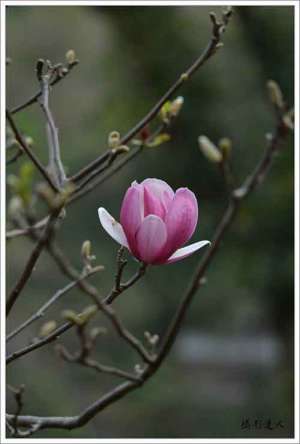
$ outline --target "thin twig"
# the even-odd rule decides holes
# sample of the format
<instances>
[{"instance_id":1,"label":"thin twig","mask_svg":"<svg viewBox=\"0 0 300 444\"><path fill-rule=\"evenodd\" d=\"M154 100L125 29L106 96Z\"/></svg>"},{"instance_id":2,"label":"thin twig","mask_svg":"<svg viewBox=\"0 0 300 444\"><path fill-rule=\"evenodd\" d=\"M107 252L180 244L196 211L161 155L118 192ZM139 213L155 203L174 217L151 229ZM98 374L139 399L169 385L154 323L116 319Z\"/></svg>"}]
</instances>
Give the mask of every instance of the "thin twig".
<instances>
[{"instance_id":1,"label":"thin twig","mask_svg":"<svg viewBox=\"0 0 300 444\"><path fill-rule=\"evenodd\" d=\"M110 154L105 164L99 168L98 168L90 173L76 188L76 192L78 192L81 190L90 182L96 177L111 166L116 158L121 154L123 154L129 150L120 149L110 150Z\"/></svg>"},{"instance_id":2,"label":"thin twig","mask_svg":"<svg viewBox=\"0 0 300 444\"><path fill-rule=\"evenodd\" d=\"M111 304L115 299L127 289L129 288L136 282L144 275L146 271L147 265L141 262L137 271L129 280L125 282L121 282L122 274L125 267L127 263L127 261L122 260L122 257L118 257L118 267L117 272L115 278L115 284L113 288L109 294L102 301L107 304Z\"/></svg>"},{"instance_id":3,"label":"thin twig","mask_svg":"<svg viewBox=\"0 0 300 444\"><path fill-rule=\"evenodd\" d=\"M128 345L137 351L137 352L145 362L152 362L153 356L146 350L138 339L124 327L114 310L105 303L101 298L96 288L84 281L79 280L78 285L81 290L90 296L96 304L98 308L112 323L120 337L126 341ZM56 340L60 335L74 326L73 322L67 322L59 327L53 332L46 337L38 340L35 343L25 347L13 353L6 358L6 362L7 364L43 346ZM51 240L46 246L47 250L57 263L62 272L72 279L79 279L79 274L73 267L56 244ZM128 288L138 279L134 278L131 283L128 281L124 290Z\"/></svg>"},{"instance_id":4,"label":"thin twig","mask_svg":"<svg viewBox=\"0 0 300 444\"><path fill-rule=\"evenodd\" d=\"M18 160L23 154L23 150L19 145L16 152L16 153L10 157L10 158L6 160L6 166L10 165Z\"/></svg>"},{"instance_id":5,"label":"thin twig","mask_svg":"<svg viewBox=\"0 0 300 444\"><path fill-rule=\"evenodd\" d=\"M102 176L101 176L93 182L88 185L83 189L76 192L76 189L74 193L70 198L68 202L70 204L78 200L90 192L93 191L96 186L98 186L103 183L116 173L116 172L120 170L129 162L139 154L142 152L143 146L139 146L138 148L134 150L130 153L127 155L123 157L125 158L109 170Z\"/></svg>"},{"instance_id":6,"label":"thin twig","mask_svg":"<svg viewBox=\"0 0 300 444\"><path fill-rule=\"evenodd\" d=\"M47 75L42 76L40 83L41 83L41 89L42 93L39 102L47 120L46 127L48 139L49 155L49 161L48 170L54 179L58 187L58 188L62 188L66 182L66 177L60 154L60 148L58 134L58 130L56 126L53 118L52 113L49 107L49 88L50 74L45 74Z\"/></svg>"},{"instance_id":7,"label":"thin twig","mask_svg":"<svg viewBox=\"0 0 300 444\"><path fill-rule=\"evenodd\" d=\"M47 224L49 217L50 216L47 216L44 218L32 225L27 226L23 228L19 228L11 230L6 232L6 239L12 239L20 236L27 235L28 235L33 231L37 232L37 231L42 229Z\"/></svg>"},{"instance_id":8,"label":"thin twig","mask_svg":"<svg viewBox=\"0 0 300 444\"><path fill-rule=\"evenodd\" d=\"M27 144L17 128L17 127L11 114L9 111L6 111L6 116L10 124L12 130L16 139L22 147L23 149L31 160L47 182L54 191L59 191L56 185L53 181L51 177L49 175L46 169L32 151Z\"/></svg>"},{"instance_id":9,"label":"thin twig","mask_svg":"<svg viewBox=\"0 0 300 444\"><path fill-rule=\"evenodd\" d=\"M10 112L12 115L20 111L37 102L40 97L42 94L41 90L37 92L23 103L11 109ZM66 68L59 71L56 76L51 82L50 85L53 86L58 83L68 75L71 71L79 62L80 61L76 60L71 64L68 64Z\"/></svg>"},{"instance_id":10,"label":"thin twig","mask_svg":"<svg viewBox=\"0 0 300 444\"><path fill-rule=\"evenodd\" d=\"M68 362L72 363L76 363L81 365L85 367L91 368L95 370L100 373L106 373L114 375L126 379L126 380L139 381L139 377L130 373L114 367L101 364L89 357L90 356L94 342L90 336L86 331L87 323L82 324L77 324L77 331L80 342L80 350L75 353L70 353L66 347L60 344L58 344L56 348L62 358Z\"/></svg>"},{"instance_id":11,"label":"thin twig","mask_svg":"<svg viewBox=\"0 0 300 444\"><path fill-rule=\"evenodd\" d=\"M85 168L83 168L80 171L72 176L69 177L68 180L74 183L76 183L82 179L87 173ZM97 168L99 167L105 162L110 159L111 155L111 151L110 149L106 151L98 158L98 161Z\"/></svg>"},{"instance_id":12,"label":"thin twig","mask_svg":"<svg viewBox=\"0 0 300 444\"><path fill-rule=\"evenodd\" d=\"M29 318L19 326L13 331L7 335L6 340L8 342L14 337L34 322L42 317L49 308L51 306L59 299L79 284L79 282L93 275L98 272L103 270L103 266L97 266L90 270L86 273L82 275L77 279L73 281L68 284L63 288L56 291L54 295L44 304Z\"/></svg>"},{"instance_id":13,"label":"thin twig","mask_svg":"<svg viewBox=\"0 0 300 444\"><path fill-rule=\"evenodd\" d=\"M50 216L46 226L43 233L32 252L20 277L16 284L10 293L7 300L6 307L6 315L9 314L19 295L21 291L22 291L31 275L35 265L38 259L54 228L57 219L61 210L61 207L57 207Z\"/></svg>"},{"instance_id":14,"label":"thin twig","mask_svg":"<svg viewBox=\"0 0 300 444\"><path fill-rule=\"evenodd\" d=\"M16 389L10 386L9 387L13 394L16 402L16 411L13 417L12 424L11 422L12 430L12 436L16 436L15 437L19 436L18 423L18 417L20 414L22 410L24 404L23 400L23 396L25 387L26 386L22 385L17 389Z\"/></svg>"}]
</instances>

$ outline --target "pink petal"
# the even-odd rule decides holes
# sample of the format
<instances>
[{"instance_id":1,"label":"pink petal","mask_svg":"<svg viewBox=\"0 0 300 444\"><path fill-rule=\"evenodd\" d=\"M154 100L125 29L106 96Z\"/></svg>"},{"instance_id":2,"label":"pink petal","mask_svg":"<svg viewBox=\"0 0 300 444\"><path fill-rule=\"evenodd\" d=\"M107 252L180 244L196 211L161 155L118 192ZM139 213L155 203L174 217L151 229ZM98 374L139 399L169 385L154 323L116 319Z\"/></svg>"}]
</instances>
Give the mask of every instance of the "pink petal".
<instances>
[{"instance_id":1,"label":"pink petal","mask_svg":"<svg viewBox=\"0 0 300 444\"><path fill-rule=\"evenodd\" d=\"M143 197L144 191L142 186L135 183L128 189L123 200L120 216L120 221L123 228L130 247L133 253L136 254L136 244L135 237L144 217L144 208Z\"/></svg>"},{"instance_id":2,"label":"pink petal","mask_svg":"<svg viewBox=\"0 0 300 444\"><path fill-rule=\"evenodd\" d=\"M123 229L120 223L117 222L104 208L100 207L98 210L99 219L102 226L109 235L116 241L123 246L124 246L129 249L126 237Z\"/></svg>"},{"instance_id":3,"label":"pink petal","mask_svg":"<svg viewBox=\"0 0 300 444\"><path fill-rule=\"evenodd\" d=\"M156 215L162 219L163 220L164 220L166 212L166 211L162 203L157 196L153 193L151 191L147 186L144 186L144 216L146 217L150 214Z\"/></svg>"},{"instance_id":4,"label":"pink petal","mask_svg":"<svg viewBox=\"0 0 300 444\"><path fill-rule=\"evenodd\" d=\"M137 246L138 254L138 258L146 263L150 264L155 262L165 244L167 237L167 233L165 224L158 216L152 215L148 215L143 221L140 227L136 237Z\"/></svg>"},{"instance_id":5,"label":"pink petal","mask_svg":"<svg viewBox=\"0 0 300 444\"><path fill-rule=\"evenodd\" d=\"M170 186L164 181L159 179L151 178L145 180L140 184L142 185L153 195L160 201L166 211L168 210L174 196L174 192Z\"/></svg>"},{"instance_id":6,"label":"pink petal","mask_svg":"<svg viewBox=\"0 0 300 444\"><path fill-rule=\"evenodd\" d=\"M183 248L177 250L173 255L169 257L165 263L172 263L185 258L185 257L189 256L195 252L205 246L210 244L210 242L208 241L200 241L195 243L194 243L187 246Z\"/></svg>"},{"instance_id":7,"label":"pink petal","mask_svg":"<svg viewBox=\"0 0 300 444\"><path fill-rule=\"evenodd\" d=\"M165 252L167 258L180 247L186 243L191 237L195 230L198 218L198 204L195 195L188 188L181 188L177 190L165 219L168 236Z\"/></svg>"}]
</instances>

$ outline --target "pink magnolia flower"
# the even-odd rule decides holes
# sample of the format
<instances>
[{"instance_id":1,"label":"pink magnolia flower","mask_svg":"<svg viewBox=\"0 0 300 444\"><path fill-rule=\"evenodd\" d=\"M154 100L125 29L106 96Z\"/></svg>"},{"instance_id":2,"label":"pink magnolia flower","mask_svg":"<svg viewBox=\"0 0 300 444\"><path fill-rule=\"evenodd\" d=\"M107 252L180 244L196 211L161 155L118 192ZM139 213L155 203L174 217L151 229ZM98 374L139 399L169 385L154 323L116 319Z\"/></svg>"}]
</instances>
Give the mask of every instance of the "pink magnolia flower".
<instances>
[{"instance_id":1,"label":"pink magnolia flower","mask_svg":"<svg viewBox=\"0 0 300 444\"><path fill-rule=\"evenodd\" d=\"M198 205L195 195L187 188L179 188L175 193L167 183L161 180L149 178L138 184L135 180L126 193L122 204L119 223L103 208L98 209L99 218L103 227L112 238L125 247L139 260L147 264L158 264L171 263L183 259L211 242L207 241L200 241L180 249L190 238L195 230L198 218Z\"/></svg>"}]
</instances>

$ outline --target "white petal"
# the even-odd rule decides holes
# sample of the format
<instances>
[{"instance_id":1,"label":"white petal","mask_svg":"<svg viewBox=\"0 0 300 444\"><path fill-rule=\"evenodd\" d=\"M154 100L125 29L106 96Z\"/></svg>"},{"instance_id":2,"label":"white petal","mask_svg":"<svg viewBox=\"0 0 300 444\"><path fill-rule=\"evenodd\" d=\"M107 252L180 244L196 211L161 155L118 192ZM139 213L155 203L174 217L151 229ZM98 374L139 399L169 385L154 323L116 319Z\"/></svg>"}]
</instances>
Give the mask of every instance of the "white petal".
<instances>
[{"instance_id":1,"label":"white petal","mask_svg":"<svg viewBox=\"0 0 300 444\"><path fill-rule=\"evenodd\" d=\"M104 208L100 207L98 210L99 219L102 226L109 235L116 241L123 246L124 246L129 249L127 240L123 229L120 223L115 220Z\"/></svg>"},{"instance_id":2,"label":"white petal","mask_svg":"<svg viewBox=\"0 0 300 444\"><path fill-rule=\"evenodd\" d=\"M169 257L166 263L172 263L182 259L192 254L196 251L207 245L211 245L210 241L204 240L206 241L200 241L187 246L183 248L177 250L173 255Z\"/></svg>"}]
</instances>

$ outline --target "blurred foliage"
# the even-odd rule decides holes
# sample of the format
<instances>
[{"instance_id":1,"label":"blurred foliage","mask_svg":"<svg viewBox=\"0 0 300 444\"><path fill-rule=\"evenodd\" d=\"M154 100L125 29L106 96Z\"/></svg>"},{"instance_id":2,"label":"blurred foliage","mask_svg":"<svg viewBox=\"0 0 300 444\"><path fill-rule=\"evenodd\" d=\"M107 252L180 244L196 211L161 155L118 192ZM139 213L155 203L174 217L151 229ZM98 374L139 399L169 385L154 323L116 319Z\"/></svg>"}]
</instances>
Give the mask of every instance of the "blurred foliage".
<instances>
[{"instance_id":1,"label":"blurred foliage","mask_svg":"<svg viewBox=\"0 0 300 444\"><path fill-rule=\"evenodd\" d=\"M157 375L142 388L104 411L82 429L70 431L44 431L36 435L44 437L124 438L268 437L293 436L293 139L291 135L277 159L265 185L249 198L227 236L207 275L207 283L195 299L185 322L181 337L191 330L200 335L208 332L216 337L270 334L282 344L280 361L265 369L258 360L256 369L208 365L183 361L176 347ZM7 10L7 54L13 61L7 68L7 103L9 107L19 104L39 88L34 71L37 58L49 59L54 63L64 60L66 51L74 49L81 62L69 76L51 90L50 103L59 130L63 161L68 173L73 173L104 151L110 131L126 132L138 121L204 48L210 37L209 7L87 7L9 6ZM174 188L186 186L194 191L199 200L200 218L194 239L210 239L226 203L225 187L217 165L207 161L199 150L197 137L203 133L214 142L225 136L232 140L232 163L237 184L245 177L263 153L266 133L273 129L274 118L265 85L270 78L279 83L289 104L293 104L293 7L240 6L235 8L235 15L224 37L225 46L179 91L184 98L184 105L173 127L171 140L156 148L147 150L99 188L67 209L67 216L58 235L59 240L76 266L81 266L80 250L83 241L90 238L98 261L107 269L91 279L104 296L110 288L115 271L116 245L99 226L97 208L104 205L117 219L123 194L132 181L152 177L163 178ZM112 378L61 361L50 346L25 357L9 366L8 381L14 384L25 383L26 414L75 415L113 384ZM150 268L145 278L114 303L126 323L141 338L145 330L162 335L199 259L198 253L184 261L168 266ZM27 317L66 281L45 252L8 323L9 330ZM36 104L15 116L19 127L35 140L34 151L44 161L48 160L43 114ZM116 338L109 327L110 334L98 339L96 355L102 363L119 362L122 368L134 368L136 356ZM7 283L9 289L20 272L32 247L30 239L21 238L7 243ZM252 418L263 416L283 420L285 429L242 431L240 425L244 416ZM11 343L9 350L26 344L47 320L61 320L58 312L52 309L49 315ZM65 309L80 310L90 301L75 289L58 304L60 312ZM60 339L73 349L78 345L75 333L70 332ZM17 175L25 160L23 155L15 165L9 167L8 173ZM91 325L105 324L101 317L95 317ZM135 262L130 259L127 274L134 270ZM8 396L8 408L12 410L13 402Z\"/></svg>"}]
</instances>

